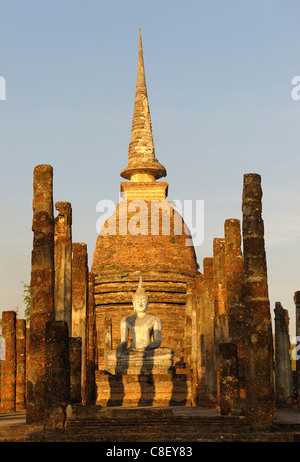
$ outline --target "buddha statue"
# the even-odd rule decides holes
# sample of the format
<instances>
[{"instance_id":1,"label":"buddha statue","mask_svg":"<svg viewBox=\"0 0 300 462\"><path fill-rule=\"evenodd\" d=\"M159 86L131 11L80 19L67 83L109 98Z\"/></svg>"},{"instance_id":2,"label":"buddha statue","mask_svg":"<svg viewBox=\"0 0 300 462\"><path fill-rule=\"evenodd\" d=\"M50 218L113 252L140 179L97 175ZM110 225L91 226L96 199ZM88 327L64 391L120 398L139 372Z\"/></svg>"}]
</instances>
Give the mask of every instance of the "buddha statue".
<instances>
[{"instance_id":1,"label":"buddha statue","mask_svg":"<svg viewBox=\"0 0 300 462\"><path fill-rule=\"evenodd\" d=\"M121 320L121 343L117 349L117 357L122 355L125 349L129 351L146 351L155 349L160 347L162 339L162 329L161 320L157 317L147 314L148 308L149 300L143 286L142 278L140 277L139 285L137 290L133 296L133 300L134 314ZM129 331L132 336L131 346L128 348Z\"/></svg>"},{"instance_id":2,"label":"buddha statue","mask_svg":"<svg viewBox=\"0 0 300 462\"><path fill-rule=\"evenodd\" d=\"M142 278L141 276L137 290L132 297L133 302L134 314L123 318L121 321L121 342L115 351L109 352L108 362L114 368L115 372L124 373L151 373L156 370L161 372L169 369L172 365L173 351L168 348L161 348L162 336L162 327L161 320L157 317L147 313L149 302L148 296L144 289ZM128 346L130 333L132 338Z\"/></svg>"}]
</instances>

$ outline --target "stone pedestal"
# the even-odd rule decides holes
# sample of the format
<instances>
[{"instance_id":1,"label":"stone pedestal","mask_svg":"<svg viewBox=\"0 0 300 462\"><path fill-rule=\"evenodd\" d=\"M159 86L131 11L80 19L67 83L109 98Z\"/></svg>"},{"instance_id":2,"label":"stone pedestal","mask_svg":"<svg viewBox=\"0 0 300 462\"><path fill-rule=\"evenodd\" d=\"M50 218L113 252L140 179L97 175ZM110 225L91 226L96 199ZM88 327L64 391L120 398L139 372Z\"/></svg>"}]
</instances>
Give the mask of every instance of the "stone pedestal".
<instances>
[{"instance_id":1,"label":"stone pedestal","mask_svg":"<svg viewBox=\"0 0 300 462\"><path fill-rule=\"evenodd\" d=\"M107 372L114 374L134 374L151 375L159 373L162 374L171 372L172 364L173 352L166 348L157 348L157 349L145 351L129 350L130 349L124 351L121 358L117 358L116 351L112 351L108 354L107 363Z\"/></svg>"},{"instance_id":2,"label":"stone pedestal","mask_svg":"<svg viewBox=\"0 0 300 462\"><path fill-rule=\"evenodd\" d=\"M114 375L104 371L96 371L97 397L96 404L104 406L180 406L189 406L192 404L191 389L191 374L190 370L173 368L173 372L161 374L118 374Z\"/></svg>"}]
</instances>

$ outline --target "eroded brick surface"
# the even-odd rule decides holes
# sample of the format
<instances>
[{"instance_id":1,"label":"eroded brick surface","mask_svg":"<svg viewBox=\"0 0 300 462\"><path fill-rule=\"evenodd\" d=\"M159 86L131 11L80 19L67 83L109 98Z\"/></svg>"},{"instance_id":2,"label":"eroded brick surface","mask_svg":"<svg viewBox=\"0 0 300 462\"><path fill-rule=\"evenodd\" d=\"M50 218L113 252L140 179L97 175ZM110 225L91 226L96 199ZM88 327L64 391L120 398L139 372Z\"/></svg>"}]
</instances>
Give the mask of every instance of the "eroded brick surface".
<instances>
[{"instance_id":1,"label":"eroded brick surface","mask_svg":"<svg viewBox=\"0 0 300 462\"><path fill-rule=\"evenodd\" d=\"M247 402L246 414L251 421L267 424L273 421L275 413L275 398L273 382L273 353L270 308L268 291L266 257L264 246L264 228L261 214L262 210L262 192L260 175L254 174L244 174L243 201L242 209L243 213L243 245L245 288L245 335L247 354L247 371L246 380Z\"/></svg>"},{"instance_id":2,"label":"eroded brick surface","mask_svg":"<svg viewBox=\"0 0 300 462\"><path fill-rule=\"evenodd\" d=\"M43 421L44 413L45 381L45 336L46 322L54 318L54 229L53 206L53 168L49 165L40 165L34 168L33 195L33 244L31 270L31 305L29 351L28 370L26 375L27 381L27 423L37 423Z\"/></svg>"},{"instance_id":3,"label":"eroded brick surface","mask_svg":"<svg viewBox=\"0 0 300 462\"><path fill-rule=\"evenodd\" d=\"M16 411L16 338L16 312L12 311L4 311L2 314L2 335L5 341L5 359L1 361L1 410L5 412Z\"/></svg>"}]
</instances>

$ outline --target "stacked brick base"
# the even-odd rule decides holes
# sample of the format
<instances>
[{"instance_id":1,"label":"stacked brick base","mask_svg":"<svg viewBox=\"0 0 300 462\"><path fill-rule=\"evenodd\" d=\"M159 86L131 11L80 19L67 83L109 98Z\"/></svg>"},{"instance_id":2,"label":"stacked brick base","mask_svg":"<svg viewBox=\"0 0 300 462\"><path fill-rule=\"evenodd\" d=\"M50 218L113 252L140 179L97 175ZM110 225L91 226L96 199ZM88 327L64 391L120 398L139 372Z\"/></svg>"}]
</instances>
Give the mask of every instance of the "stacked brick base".
<instances>
[{"instance_id":1,"label":"stacked brick base","mask_svg":"<svg viewBox=\"0 0 300 462\"><path fill-rule=\"evenodd\" d=\"M141 406L189 406L192 404L191 397L191 371L188 369L176 369L172 373L141 375L136 374L122 375L113 375L105 371L96 371L96 375L97 397L96 404L104 406L124 406L128 407Z\"/></svg>"}]
</instances>

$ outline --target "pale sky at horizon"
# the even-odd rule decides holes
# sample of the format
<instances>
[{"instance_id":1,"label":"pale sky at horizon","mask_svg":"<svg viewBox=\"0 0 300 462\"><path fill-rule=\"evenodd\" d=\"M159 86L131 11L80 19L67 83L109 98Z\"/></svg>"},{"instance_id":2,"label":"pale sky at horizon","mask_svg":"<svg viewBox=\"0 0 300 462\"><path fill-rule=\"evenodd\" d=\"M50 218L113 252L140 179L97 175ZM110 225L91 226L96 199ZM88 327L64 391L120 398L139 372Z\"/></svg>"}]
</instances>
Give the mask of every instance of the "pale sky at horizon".
<instances>
[{"instance_id":1,"label":"pale sky at horizon","mask_svg":"<svg viewBox=\"0 0 300 462\"><path fill-rule=\"evenodd\" d=\"M6 79L6 101L0 101L0 199L1 221L0 312L19 306L20 314L23 310L21 281L29 282L32 241L32 182L34 166L45 163L52 164L54 171L54 201L71 201L73 211L73 242L87 242L91 267L96 240L97 202L103 199L119 200L120 170L126 167L134 100L138 51L138 28L142 30L146 78L157 159L167 168L170 200L205 200L205 241L196 251L201 271L203 258L212 256L212 238L224 236L224 221L228 218L241 218L242 186L244 173L258 173L262 176L263 204L270 298L272 318L276 300L289 310L291 336L295 334L293 293L300 289L299 271L300 251L300 102L292 99L292 78L300 74L299 46L300 40L300 3L296 0L255 0L251 2L238 0L184 1L154 0L150 3L141 1L49 0L1 1L0 20L0 75Z\"/></svg>"}]
</instances>

